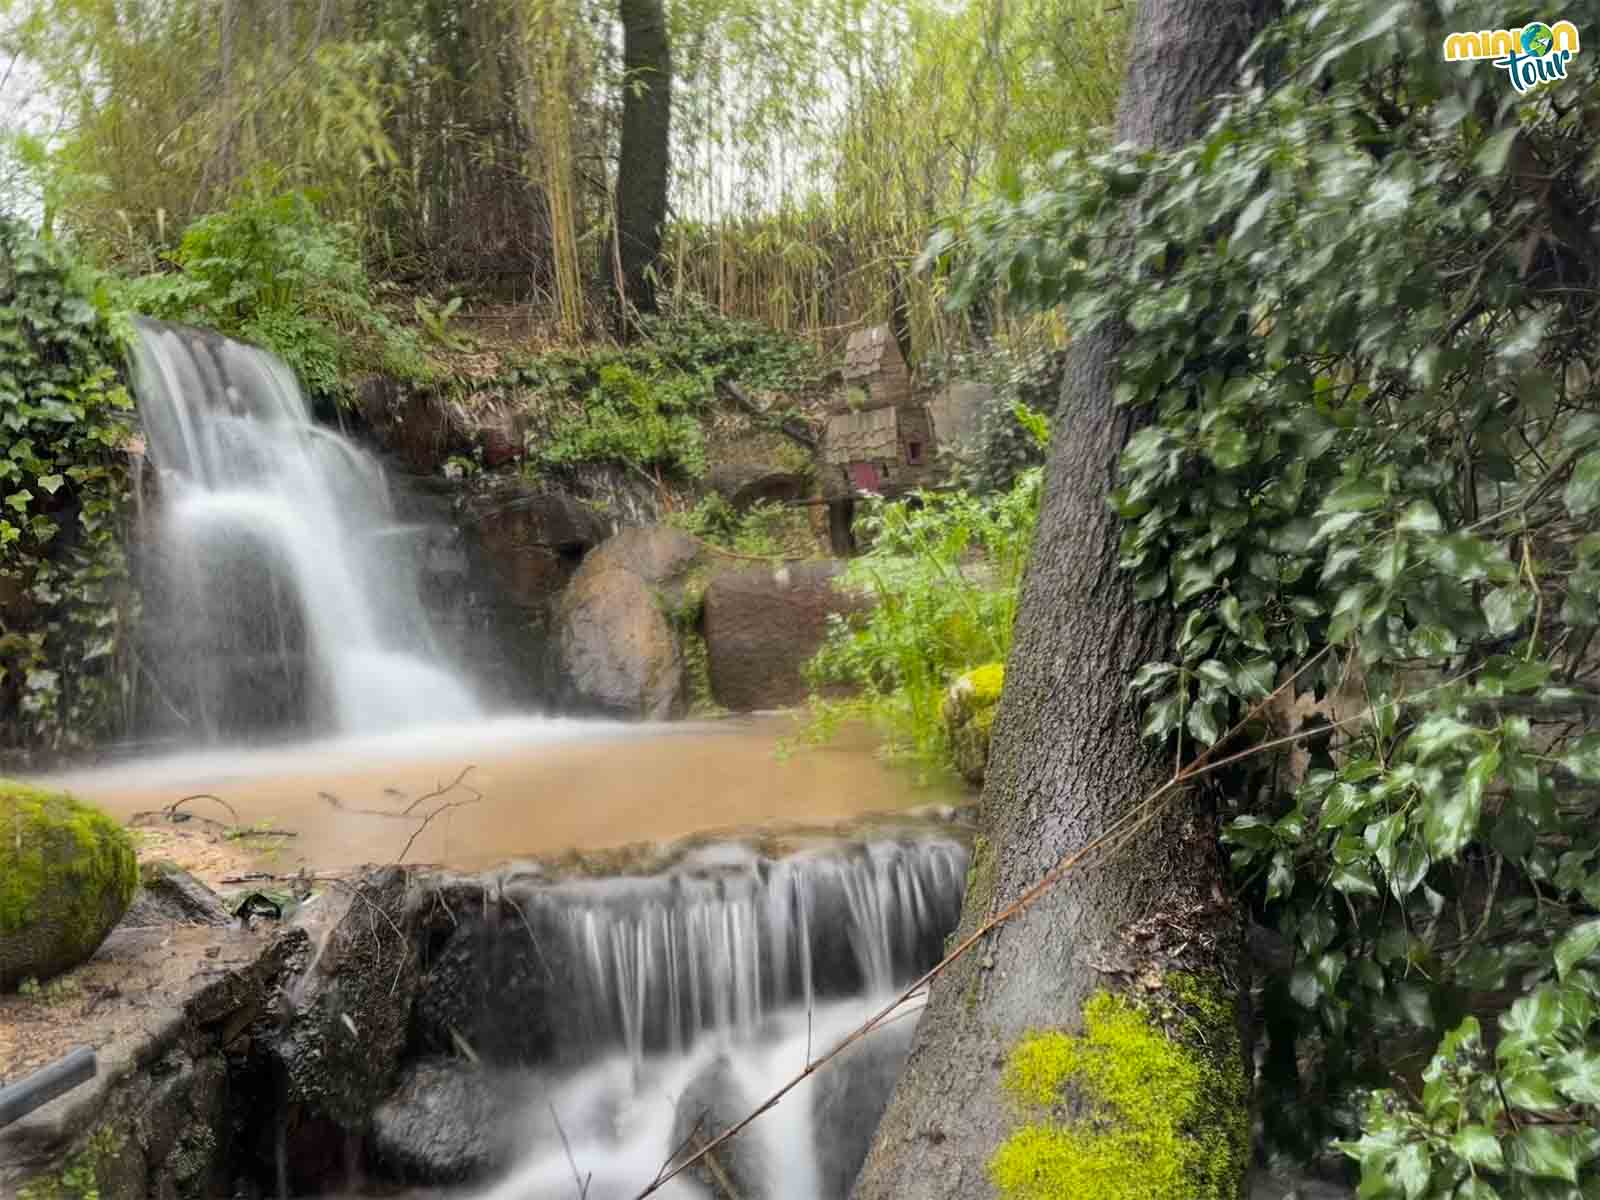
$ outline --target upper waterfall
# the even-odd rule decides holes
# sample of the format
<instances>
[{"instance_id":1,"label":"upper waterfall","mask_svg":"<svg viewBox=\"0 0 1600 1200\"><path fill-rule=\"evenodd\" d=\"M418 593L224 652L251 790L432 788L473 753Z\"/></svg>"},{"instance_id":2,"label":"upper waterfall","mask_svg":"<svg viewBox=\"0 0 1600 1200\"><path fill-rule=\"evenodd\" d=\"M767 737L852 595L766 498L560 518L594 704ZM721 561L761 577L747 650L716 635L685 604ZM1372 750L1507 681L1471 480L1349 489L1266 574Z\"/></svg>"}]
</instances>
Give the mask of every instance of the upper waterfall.
<instances>
[{"instance_id":1,"label":"upper waterfall","mask_svg":"<svg viewBox=\"0 0 1600 1200\"><path fill-rule=\"evenodd\" d=\"M146 618L158 632L149 668L162 698L190 731L212 739L289 731L372 732L421 722L470 719L479 709L470 689L442 662L417 594L416 567L408 556L380 464L350 440L316 423L289 367L265 351L204 331L138 320L134 383L152 461L162 475L160 523L149 572L158 609Z\"/></svg>"}]
</instances>

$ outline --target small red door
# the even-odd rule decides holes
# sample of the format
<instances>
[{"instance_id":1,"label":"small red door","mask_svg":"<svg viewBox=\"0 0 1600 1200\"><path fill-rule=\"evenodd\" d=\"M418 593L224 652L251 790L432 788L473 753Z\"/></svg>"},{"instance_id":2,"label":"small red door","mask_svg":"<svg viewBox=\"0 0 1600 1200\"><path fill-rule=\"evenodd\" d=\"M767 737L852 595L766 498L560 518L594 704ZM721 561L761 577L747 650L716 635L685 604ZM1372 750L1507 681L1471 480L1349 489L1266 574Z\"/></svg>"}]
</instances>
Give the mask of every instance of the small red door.
<instances>
[{"instance_id":1,"label":"small red door","mask_svg":"<svg viewBox=\"0 0 1600 1200\"><path fill-rule=\"evenodd\" d=\"M882 481L877 467L874 463L860 462L854 462L849 465L849 472L852 485L857 491L880 492Z\"/></svg>"}]
</instances>

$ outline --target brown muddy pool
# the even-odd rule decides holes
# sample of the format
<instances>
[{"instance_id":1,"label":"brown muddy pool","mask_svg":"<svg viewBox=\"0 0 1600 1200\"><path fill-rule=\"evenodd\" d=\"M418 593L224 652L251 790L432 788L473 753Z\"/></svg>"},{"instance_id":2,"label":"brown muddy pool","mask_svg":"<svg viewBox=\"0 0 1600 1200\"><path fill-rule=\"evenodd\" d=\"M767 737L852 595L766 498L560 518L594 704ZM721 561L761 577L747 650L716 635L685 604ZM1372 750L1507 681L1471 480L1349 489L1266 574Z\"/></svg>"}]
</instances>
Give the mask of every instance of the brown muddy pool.
<instances>
[{"instance_id":1,"label":"brown muddy pool","mask_svg":"<svg viewBox=\"0 0 1600 1200\"><path fill-rule=\"evenodd\" d=\"M520 717L267 749L209 750L61 773L41 782L69 788L125 822L183 801L179 810L254 832L242 840L276 871L327 870L398 860L477 869L515 858L670 840L688 835L786 825L827 825L857 817L970 799L953 786L920 786L909 772L881 761L870 729L845 730L831 745L779 754L781 742L799 729L791 715L775 714L689 723L642 725L571 719ZM456 802L422 827L419 816ZM462 776L461 785L428 799Z\"/></svg>"}]
</instances>

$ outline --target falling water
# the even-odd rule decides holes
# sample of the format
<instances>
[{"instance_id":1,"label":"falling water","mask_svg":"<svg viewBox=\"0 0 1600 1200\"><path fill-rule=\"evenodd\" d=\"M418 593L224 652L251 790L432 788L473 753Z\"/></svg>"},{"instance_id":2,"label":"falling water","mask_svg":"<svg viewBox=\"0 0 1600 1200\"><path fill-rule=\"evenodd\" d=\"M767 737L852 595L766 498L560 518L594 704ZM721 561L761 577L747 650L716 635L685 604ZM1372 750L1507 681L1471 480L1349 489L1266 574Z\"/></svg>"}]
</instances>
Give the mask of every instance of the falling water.
<instances>
[{"instance_id":1,"label":"falling water","mask_svg":"<svg viewBox=\"0 0 1600 1200\"><path fill-rule=\"evenodd\" d=\"M583 1044L575 1070L532 1089L537 1099L511 1120L509 1139L523 1150L517 1165L479 1200L527 1200L573 1193L574 1168L585 1181L589 1200L629 1200L679 1151L701 1097L718 1106L701 1118L712 1134L835 1046L900 988L936 962L959 914L968 854L964 847L940 836L823 849L774 860L725 846L660 877L509 887L505 895L523 918L500 924L502 953L539 955L558 983L558 1004L573 1024L562 1039ZM908 1045L920 1007L915 1004L861 1046L866 1069L830 1064L744 1134L763 1200L843 1200ZM506 990L491 980L483 994L500 1029L521 1012ZM686 1175L661 1194L692 1199L706 1194ZM846 1103L850 1137L819 1114Z\"/></svg>"},{"instance_id":2,"label":"falling water","mask_svg":"<svg viewBox=\"0 0 1600 1200\"><path fill-rule=\"evenodd\" d=\"M380 464L346 438L316 424L291 372L280 360L258 349L202 331L139 320L135 385L153 462L161 473L162 510L155 559L152 672L164 703L206 740L310 729L369 733L430 720L468 719L477 712L474 697L441 661L417 594L416 569L405 553Z\"/></svg>"},{"instance_id":3,"label":"falling water","mask_svg":"<svg viewBox=\"0 0 1600 1200\"><path fill-rule=\"evenodd\" d=\"M541 890L533 902L547 910L535 923L560 928L580 975L581 1003L599 1020L602 1035L617 1039L636 1063L648 1051L682 1052L704 1033L748 1040L782 1007L809 1007L817 996L878 994L937 959L940 943L958 916L967 851L954 841L870 842L844 853L830 852L731 864L704 874L683 871L651 879L602 881Z\"/></svg>"}]
</instances>

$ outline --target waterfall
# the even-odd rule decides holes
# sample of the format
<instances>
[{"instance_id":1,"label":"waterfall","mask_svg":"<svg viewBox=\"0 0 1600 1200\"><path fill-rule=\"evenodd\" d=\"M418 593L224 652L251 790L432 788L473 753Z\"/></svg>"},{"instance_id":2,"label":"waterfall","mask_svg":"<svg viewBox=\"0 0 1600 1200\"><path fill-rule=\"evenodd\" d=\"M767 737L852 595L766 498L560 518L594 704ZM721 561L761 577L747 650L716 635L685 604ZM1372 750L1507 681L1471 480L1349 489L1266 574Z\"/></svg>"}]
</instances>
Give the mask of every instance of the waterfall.
<instances>
[{"instance_id":1,"label":"waterfall","mask_svg":"<svg viewBox=\"0 0 1600 1200\"><path fill-rule=\"evenodd\" d=\"M432 720L466 720L478 712L471 691L442 663L417 594L416 566L404 552L383 472L377 461L346 438L315 423L306 400L285 363L258 349L198 330L138 320L134 385L153 464L160 472L159 536L148 557L146 615L155 687L194 735L210 740L297 731L375 732Z\"/></svg>"},{"instance_id":2,"label":"waterfall","mask_svg":"<svg viewBox=\"0 0 1600 1200\"><path fill-rule=\"evenodd\" d=\"M967 851L952 840L930 839L913 842L875 841L847 851L796 855L776 861L757 859L703 874L682 871L658 878L585 882L540 890L523 902L544 910L533 915L534 927L557 928L564 938L567 960L577 966L575 1002L596 1016L602 1036L619 1041L635 1062L647 1052L681 1052L703 1034L748 1041L774 1012L787 1007L809 1008L816 997L882 993L938 960L942 938L958 918Z\"/></svg>"},{"instance_id":3,"label":"waterfall","mask_svg":"<svg viewBox=\"0 0 1600 1200\"><path fill-rule=\"evenodd\" d=\"M568 1063L527 1086L525 1107L508 1117L508 1140L520 1150L515 1165L476 1200L523 1200L576 1193L575 1170L590 1200L632 1200L684 1146L688 1131L718 1132L836 1046L901 988L937 962L960 911L969 852L953 839L930 836L824 848L775 860L724 846L659 877L507 885L501 895L521 916L480 926L459 906L455 936L482 958L481 1012L438 1010L451 1029L506 1035L512 1022L555 1020L556 1054ZM764 1200L845 1200L909 1047L921 1005L918 1000L851 1051L816 1071L742 1135L741 1149L722 1154L738 1195ZM469 965L445 949L424 986L456 999L469 993L457 972ZM673 1181L660 1194L691 1200L726 1194L692 1173ZM491 1068L512 1065L479 1039ZM526 981L538 976L548 983L528 992Z\"/></svg>"}]
</instances>

